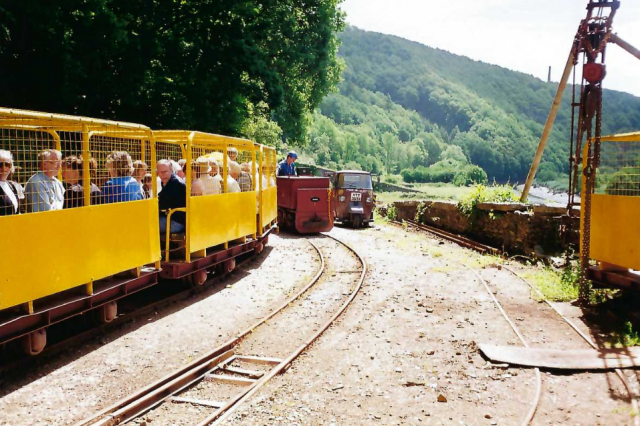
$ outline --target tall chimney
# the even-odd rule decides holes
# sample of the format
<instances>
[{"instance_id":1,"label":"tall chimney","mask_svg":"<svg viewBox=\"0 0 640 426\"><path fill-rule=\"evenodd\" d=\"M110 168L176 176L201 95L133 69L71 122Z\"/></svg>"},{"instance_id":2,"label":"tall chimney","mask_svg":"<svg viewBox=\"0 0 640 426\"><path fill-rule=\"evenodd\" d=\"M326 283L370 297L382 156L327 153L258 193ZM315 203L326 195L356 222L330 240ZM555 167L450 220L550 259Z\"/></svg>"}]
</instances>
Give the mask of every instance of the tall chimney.
<instances>
[{"instance_id":1,"label":"tall chimney","mask_svg":"<svg viewBox=\"0 0 640 426\"><path fill-rule=\"evenodd\" d=\"M549 66L548 75L548 77L547 82L549 83L551 79L551 66Z\"/></svg>"}]
</instances>

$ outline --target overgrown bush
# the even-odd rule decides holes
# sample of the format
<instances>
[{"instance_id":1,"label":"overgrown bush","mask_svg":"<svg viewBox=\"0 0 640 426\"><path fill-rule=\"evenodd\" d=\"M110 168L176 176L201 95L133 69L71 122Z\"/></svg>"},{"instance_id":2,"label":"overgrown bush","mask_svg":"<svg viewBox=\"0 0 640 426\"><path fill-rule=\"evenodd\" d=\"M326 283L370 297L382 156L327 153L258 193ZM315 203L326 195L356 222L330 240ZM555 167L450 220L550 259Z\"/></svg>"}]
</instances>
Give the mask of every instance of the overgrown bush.
<instances>
[{"instance_id":1,"label":"overgrown bush","mask_svg":"<svg viewBox=\"0 0 640 426\"><path fill-rule=\"evenodd\" d=\"M453 179L452 183L457 186L465 186L475 184L485 184L488 180L486 172L478 166L469 164L462 169L457 172Z\"/></svg>"},{"instance_id":2,"label":"overgrown bush","mask_svg":"<svg viewBox=\"0 0 640 426\"><path fill-rule=\"evenodd\" d=\"M395 175L386 175L384 179L385 182L387 183L394 184L398 184L400 181L400 179Z\"/></svg>"},{"instance_id":3,"label":"overgrown bush","mask_svg":"<svg viewBox=\"0 0 640 426\"><path fill-rule=\"evenodd\" d=\"M469 217L476 213L476 206L481 203L502 202L516 202L517 200L512 187L508 185L494 185L490 186L478 185L474 191L461 199L458 204L458 208L465 216Z\"/></svg>"},{"instance_id":4,"label":"overgrown bush","mask_svg":"<svg viewBox=\"0 0 640 426\"><path fill-rule=\"evenodd\" d=\"M397 210L395 206L396 205L390 204L387 208L387 218L392 221L395 221L397 218Z\"/></svg>"},{"instance_id":5,"label":"overgrown bush","mask_svg":"<svg viewBox=\"0 0 640 426\"><path fill-rule=\"evenodd\" d=\"M474 184L482 184L487 182L487 174L483 169L475 165L453 159L446 159L438 162L429 167L419 166L415 168L402 170L400 173L404 182L411 183L417 182L420 183L452 183L458 186L462 186Z\"/></svg>"}]
</instances>

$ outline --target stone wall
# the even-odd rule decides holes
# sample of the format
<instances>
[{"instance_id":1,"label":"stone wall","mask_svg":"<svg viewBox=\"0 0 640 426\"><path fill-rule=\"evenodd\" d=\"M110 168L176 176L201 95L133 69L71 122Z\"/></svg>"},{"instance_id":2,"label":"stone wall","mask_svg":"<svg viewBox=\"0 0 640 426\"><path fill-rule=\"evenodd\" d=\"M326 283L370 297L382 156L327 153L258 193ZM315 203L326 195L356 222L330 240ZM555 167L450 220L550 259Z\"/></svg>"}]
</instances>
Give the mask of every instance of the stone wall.
<instances>
[{"instance_id":1,"label":"stone wall","mask_svg":"<svg viewBox=\"0 0 640 426\"><path fill-rule=\"evenodd\" d=\"M579 234L579 219L566 217L567 208L537 205L490 203L477 204L475 213L468 217L464 215L458 210L457 203L444 201L402 201L393 203L396 209L398 220L408 219L415 220L419 203L425 205L419 222L448 231L464 235L483 243L503 250L510 255L519 254L557 255L571 248L577 251ZM570 222L573 232L566 232L562 238L560 230L565 228L565 224Z\"/></svg>"}]
</instances>

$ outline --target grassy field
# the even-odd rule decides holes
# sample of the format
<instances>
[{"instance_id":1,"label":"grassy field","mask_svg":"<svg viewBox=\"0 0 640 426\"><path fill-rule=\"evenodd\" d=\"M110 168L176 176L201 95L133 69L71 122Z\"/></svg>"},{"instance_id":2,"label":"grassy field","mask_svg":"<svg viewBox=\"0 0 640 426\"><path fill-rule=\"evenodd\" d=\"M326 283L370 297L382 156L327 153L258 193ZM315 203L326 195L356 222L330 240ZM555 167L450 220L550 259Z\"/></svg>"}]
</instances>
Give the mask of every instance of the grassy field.
<instances>
[{"instance_id":1,"label":"grassy field","mask_svg":"<svg viewBox=\"0 0 640 426\"><path fill-rule=\"evenodd\" d=\"M443 200L450 200L457 201L465 195L473 191L476 186L464 187L459 187L452 184L432 183L426 183L424 184L414 184L412 188L421 192L418 193L386 192L379 192L376 194L378 202L386 203L405 200L422 200L426 199Z\"/></svg>"}]
</instances>

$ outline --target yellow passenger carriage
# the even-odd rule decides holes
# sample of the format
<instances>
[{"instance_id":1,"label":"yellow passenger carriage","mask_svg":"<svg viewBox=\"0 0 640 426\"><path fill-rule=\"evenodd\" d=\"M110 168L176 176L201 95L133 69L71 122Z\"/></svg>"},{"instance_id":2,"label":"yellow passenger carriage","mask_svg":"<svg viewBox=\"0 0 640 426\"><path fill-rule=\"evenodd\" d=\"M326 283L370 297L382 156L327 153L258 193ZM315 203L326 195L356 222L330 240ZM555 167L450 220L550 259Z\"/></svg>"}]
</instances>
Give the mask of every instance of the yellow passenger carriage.
<instances>
[{"instance_id":1,"label":"yellow passenger carriage","mask_svg":"<svg viewBox=\"0 0 640 426\"><path fill-rule=\"evenodd\" d=\"M71 316L94 310L98 318L108 322L115 317L119 298L156 284L160 276L167 278L182 278L200 285L213 268L233 269L236 257L253 251L260 252L277 218L274 181L265 174L275 170L275 151L246 140L190 131L154 131L143 125L88 118L0 108L0 151L12 156L11 187L17 191L10 201L16 201L14 214L0 216L0 227L8 248L0 259L0 344L20 338L26 353L39 353L46 343L46 327ZM155 164L160 159L184 160L187 190L186 231L181 234L161 236L159 229L158 184ZM197 158L217 156L222 164L223 181L221 194L201 196L191 195L194 168ZM227 150L235 148L241 161L251 164L251 185L243 192L234 193L227 189ZM140 180L133 185L133 162L150 174L147 191ZM66 187L64 193L76 198L60 200L59 187L63 182ZM134 194L136 187L142 194Z\"/></svg>"}]
</instances>

